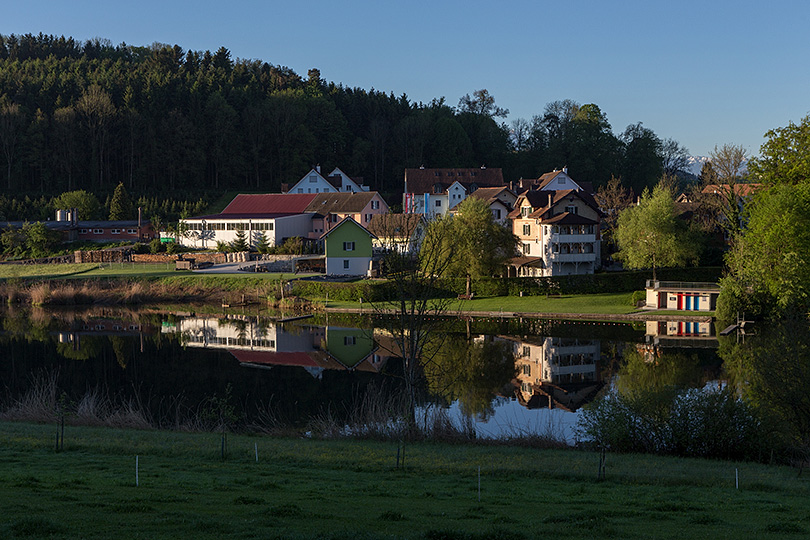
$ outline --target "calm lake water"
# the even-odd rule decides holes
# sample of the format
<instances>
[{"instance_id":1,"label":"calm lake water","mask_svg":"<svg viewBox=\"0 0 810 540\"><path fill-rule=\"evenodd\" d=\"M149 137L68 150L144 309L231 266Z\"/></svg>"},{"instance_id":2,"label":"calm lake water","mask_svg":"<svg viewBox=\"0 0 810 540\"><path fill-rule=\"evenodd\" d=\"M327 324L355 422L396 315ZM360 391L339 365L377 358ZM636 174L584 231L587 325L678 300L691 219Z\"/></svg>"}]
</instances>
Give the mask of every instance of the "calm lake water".
<instances>
[{"instance_id":1,"label":"calm lake water","mask_svg":"<svg viewBox=\"0 0 810 540\"><path fill-rule=\"evenodd\" d=\"M170 428L210 414L212 400L227 400L241 424L288 426L305 432L315 419L329 417L338 423L349 422L362 403L403 390L403 365L385 322L373 318L323 315L283 323L265 313L235 313L211 315L98 308L74 313L14 308L3 312L0 342L0 379L5 390L2 406L5 410L43 381L54 377L58 393L75 404L93 392L117 404L132 403L147 412L152 422ZM611 385L645 385L653 378L698 387L718 377L717 339L712 324L665 322L631 324L507 319L448 320L446 330L436 337L434 355L424 362L418 393L420 408L443 407L454 421L473 419L479 437L549 432L572 439L578 411Z\"/></svg>"}]
</instances>

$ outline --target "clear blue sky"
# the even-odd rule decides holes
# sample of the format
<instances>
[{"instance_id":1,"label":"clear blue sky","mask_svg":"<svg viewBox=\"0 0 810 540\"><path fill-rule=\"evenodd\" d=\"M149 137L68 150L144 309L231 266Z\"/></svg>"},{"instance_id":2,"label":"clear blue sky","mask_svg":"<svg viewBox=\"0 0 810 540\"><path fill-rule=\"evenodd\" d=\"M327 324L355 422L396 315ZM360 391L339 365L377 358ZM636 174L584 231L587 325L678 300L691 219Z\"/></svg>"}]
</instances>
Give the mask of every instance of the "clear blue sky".
<instances>
[{"instance_id":1,"label":"clear blue sky","mask_svg":"<svg viewBox=\"0 0 810 540\"><path fill-rule=\"evenodd\" d=\"M586 0L481 2L449 0L417 1L358 0L212 1L185 2L142 0L137 2L26 0L5 5L0 22L0 34L41 33L70 36L82 40L98 37L140 46L160 42L195 50L228 48L234 58L257 59L289 67L304 77L309 68L318 67L324 79L349 86L405 94L415 102L444 96L454 106L462 95L486 87L499 105L510 110L509 121L541 114L547 102L567 98L583 103L597 103L618 134L630 123L642 122L663 138L674 138L696 155L706 155L716 144L739 143L756 156L766 131L799 120L810 113L810 1L625 1Z\"/></svg>"}]
</instances>

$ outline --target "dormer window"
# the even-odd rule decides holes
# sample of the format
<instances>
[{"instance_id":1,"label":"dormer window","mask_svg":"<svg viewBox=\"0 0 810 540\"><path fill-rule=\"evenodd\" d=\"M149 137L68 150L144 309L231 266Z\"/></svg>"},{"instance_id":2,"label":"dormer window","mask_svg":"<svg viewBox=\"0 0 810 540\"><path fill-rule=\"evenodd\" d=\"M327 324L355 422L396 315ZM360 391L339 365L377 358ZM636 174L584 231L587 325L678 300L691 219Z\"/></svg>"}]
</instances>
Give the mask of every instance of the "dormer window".
<instances>
[{"instance_id":1,"label":"dormer window","mask_svg":"<svg viewBox=\"0 0 810 540\"><path fill-rule=\"evenodd\" d=\"M521 216L525 218L526 217L532 212L532 208L531 207L523 206L525 207L521 207Z\"/></svg>"},{"instance_id":2,"label":"dormer window","mask_svg":"<svg viewBox=\"0 0 810 540\"><path fill-rule=\"evenodd\" d=\"M434 194L441 194L443 190L441 184L435 184L434 187Z\"/></svg>"}]
</instances>

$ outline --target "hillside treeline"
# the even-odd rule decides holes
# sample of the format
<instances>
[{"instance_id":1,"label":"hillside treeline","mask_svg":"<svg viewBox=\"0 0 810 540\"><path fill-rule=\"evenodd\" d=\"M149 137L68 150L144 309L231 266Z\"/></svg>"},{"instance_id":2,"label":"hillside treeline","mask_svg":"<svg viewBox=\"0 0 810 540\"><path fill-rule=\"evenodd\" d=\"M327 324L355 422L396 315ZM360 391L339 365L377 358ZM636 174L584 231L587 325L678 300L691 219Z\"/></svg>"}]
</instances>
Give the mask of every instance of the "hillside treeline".
<instances>
[{"instance_id":1,"label":"hillside treeline","mask_svg":"<svg viewBox=\"0 0 810 540\"><path fill-rule=\"evenodd\" d=\"M654 183L669 165L673 141L666 141L638 123L615 135L604 113L594 104L581 105L568 100L550 103L535 118L504 123L506 113L485 89L463 97L455 107L438 97L429 103L414 103L407 97L326 82L314 68L304 78L285 67L258 60L234 59L224 46L215 52L187 51L176 45L131 46L98 39L82 42L70 38L31 34L0 36L0 186L9 194L50 195L80 189L107 195L121 181L133 195L181 193L185 199L230 190L278 191L282 183L297 181L316 163L328 170L336 166L397 202L405 167L503 167L505 179L529 178L567 165L573 177L602 185L613 175L622 177L626 186L638 189ZM675 150L685 156L685 150L675 143Z\"/></svg>"}]
</instances>

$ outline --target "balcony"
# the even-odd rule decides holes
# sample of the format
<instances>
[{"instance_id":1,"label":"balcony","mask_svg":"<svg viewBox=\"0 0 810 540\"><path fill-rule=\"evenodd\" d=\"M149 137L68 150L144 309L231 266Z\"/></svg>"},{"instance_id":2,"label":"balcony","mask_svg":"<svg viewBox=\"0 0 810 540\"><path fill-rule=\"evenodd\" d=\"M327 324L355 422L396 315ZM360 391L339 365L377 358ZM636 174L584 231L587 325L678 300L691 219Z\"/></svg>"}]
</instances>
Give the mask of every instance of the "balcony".
<instances>
[{"instance_id":1,"label":"balcony","mask_svg":"<svg viewBox=\"0 0 810 540\"><path fill-rule=\"evenodd\" d=\"M597 240L595 234L562 234L552 233L549 240L550 242L561 243L595 243Z\"/></svg>"},{"instance_id":2,"label":"balcony","mask_svg":"<svg viewBox=\"0 0 810 540\"><path fill-rule=\"evenodd\" d=\"M548 253L548 258L551 262L566 263L564 262L579 263L595 262L599 256L595 253Z\"/></svg>"}]
</instances>

